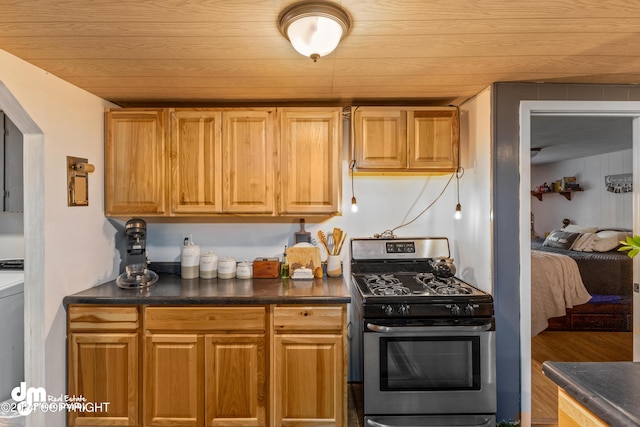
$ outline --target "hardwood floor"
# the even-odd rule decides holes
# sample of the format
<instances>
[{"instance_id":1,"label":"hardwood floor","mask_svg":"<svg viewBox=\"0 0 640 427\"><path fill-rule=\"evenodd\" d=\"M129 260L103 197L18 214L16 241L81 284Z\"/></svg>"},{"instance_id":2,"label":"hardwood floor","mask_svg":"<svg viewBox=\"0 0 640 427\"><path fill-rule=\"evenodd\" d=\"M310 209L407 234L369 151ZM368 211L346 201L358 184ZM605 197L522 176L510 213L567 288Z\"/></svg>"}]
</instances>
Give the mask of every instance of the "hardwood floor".
<instances>
[{"instance_id":1,"label":"hardwood floor","mask_svg":"<svg viewBox=\"0 0 640 427\"><path fill-rule=\"evenodd\" d=\"M363 403L361 397L362 383L349 383L348 415L348 427L363 427L364 420L363 419Z\"/></svg>"},{"instance_id":2,"label":"hardwood floor","mask_svg":"<svg viewBox=\"0 0 640 427\"><path fill-rule=\"evenodd\" d=\"M548 426L557 426L557 385L542 374L542 362L547 361L574 362L624 361L632 361L632 332L617 332L545 331L532 338L532 424L537 427Z\"/></svg>"}]
</instances>

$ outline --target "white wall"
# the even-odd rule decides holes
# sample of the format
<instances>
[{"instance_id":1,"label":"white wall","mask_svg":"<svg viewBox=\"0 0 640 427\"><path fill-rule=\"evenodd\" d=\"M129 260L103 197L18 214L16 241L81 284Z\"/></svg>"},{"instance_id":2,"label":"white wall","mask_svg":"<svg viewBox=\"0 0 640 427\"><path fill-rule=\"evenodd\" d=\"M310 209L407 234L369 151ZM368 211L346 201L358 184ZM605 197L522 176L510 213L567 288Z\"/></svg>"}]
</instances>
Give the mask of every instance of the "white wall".
<instances>
[{"instance_id":1,"label":"white wall","mask_svg":"<svg viewBox=\"0 0 640 427\"><path fill-rule=\"evenodd\" d=\"M319 221L307 217L305 229L316 239L318 230L330 231L337 226L349 233L347 237L371 237L375 234L394 228L411 220L436 199L445 187L451 175L413 176L409 177L391 176L355 176L354 185L359 211L351 213L351 179L348 168L350 157L347 128L344 137L342 171L342 215ZM285 245L292 246L294 233L299 230L299 218L292 218L290 222L271 223L262 221L239 223L190 223L172 224L148 222L147 247L151 261L178 261L184 234L192 234L195 242L201 246L201 252L211 250L220 256L230 256L238 260L253 260L257 257L281 256ZM413 223L394 232L399 236L444 236L450 239L453 253L455 194L455 180L452 181L442 196L428 211ZM349 273L349 248L346 243L341 256L344 266L345 275ZM322 258L326 258L323 251Z\"/></svg>"},{"instance_id":2,"label":"white wall","mask_svg":"<svg viewBox=\"0 0 640 427\"><path fill-rule=\"evenodd\" d=\"M458 270L457 275L468 282L489 293L493 293L492 276L492 230L491 199L492 195L491 176L491 89L487 88L469 101L461 106L461 164L465 171L460 183L460 195L463 214L463 218L455 224L454 240L455 246L454 258L456 258Z\"/></svg>"},{"instance_id":3,"label":"white wall","mask_svg":"<svg viewBox=\"0 0 640 427\"><path fill-rule=\"evenodd\" d=\"M621 151L595 156L584 157L565 161L531 167L531 183L532 187L555 181L567 176L574 176L585 191L573 194L571 202L560 194L545 194L542 201L532 196L531 201L531 209L534 215L534 225L536 234L541 237L554 229L562 227L562 220L567 217L572 223L587 226L596 226L602 228L612 227L632 229L632 216L633 212L632 199L632 193L613 193L606 191L604 176L632 173L632 149Z\"/></svg>"},{"instance_id":4,"label":"white wall","mask_svg":"<svg viewBox=\"0 0 640 427\"><path fill-rule=\"evenodd\" d=\"M31 266L42 270L44 276L45 308L43 313L46 341L45 367L46 384L28 384L32 386L45 387L49 395L63 395L66 389L65 346L65 312L62 305L63 297L117 276L118 260L115 251L115 229L105 218L103 212L103 111L111 104L61 80L56 77L5 52L0 50L0 79L44 134L44 194L40 194L45 213L44 228L45 253L43 265ZM96 166L96 172L89 176L89 193L90 207L67 207L66 184L66 155L86 158ZM64 425L64 413L47 413L46 425ZM25 164L25 173L29 173L30 165Z\"/></svg>"}]
</instances>

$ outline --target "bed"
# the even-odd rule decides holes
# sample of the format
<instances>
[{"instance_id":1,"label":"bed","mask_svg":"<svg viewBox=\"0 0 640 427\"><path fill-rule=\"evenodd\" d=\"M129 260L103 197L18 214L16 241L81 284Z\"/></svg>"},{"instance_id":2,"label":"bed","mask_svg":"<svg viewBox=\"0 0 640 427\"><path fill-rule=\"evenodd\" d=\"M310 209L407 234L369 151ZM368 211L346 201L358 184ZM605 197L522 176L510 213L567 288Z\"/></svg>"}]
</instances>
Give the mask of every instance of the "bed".
<instances>
[{"instance_id":1,"label":"bed","mask_svg":"<svg viewBox=\"0 0 640 427\"><path fill-rule=\"evenodd\" d=\"M544 330L581 330L630 331L632 323L632 306L633 274L632 261L626 253L617 251L617 239L622 239L627 231L621 230L609 230L589 233L566 231L562 230L564 238L567 233L578 234L574 239L564 244L554 244L547 239L535 238L531 241L532 257L532 280L531 284L532 298L532 337ZM590 237L594 240L600 240L600 249L610 249L590 251L594 246L586 247L589 251L575 250L580 238L584 240ZM610 244L603 246L604 238L599 239L598 235L609 236Z\"/></svg>"}]
</instances>

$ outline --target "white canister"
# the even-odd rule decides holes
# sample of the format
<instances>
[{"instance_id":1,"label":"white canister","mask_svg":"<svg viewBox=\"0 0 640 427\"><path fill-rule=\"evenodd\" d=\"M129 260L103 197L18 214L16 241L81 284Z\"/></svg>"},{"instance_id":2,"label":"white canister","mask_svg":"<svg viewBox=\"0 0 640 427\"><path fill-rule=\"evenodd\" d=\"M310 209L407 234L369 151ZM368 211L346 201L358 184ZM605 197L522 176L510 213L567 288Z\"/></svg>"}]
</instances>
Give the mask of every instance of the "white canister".
<instances>
[{"instance_id":1,"label":"white canister","mask_svg":"<svg viewBox=\"0 0 640 427\"><path fill-rule=\"evenodd\" d=\"M236 277L236 260L228 256L218 260L218 278L223 279L228 279Z\"/></svg>"},{"instance_id":2,"label":"white canister","mask_svg":"<svg viewBox=\"0 0 640 427\"><path fill-rule=\"evenodd\" d=\"M252 278L253 269L252 267L252 263L251 263L247 261L243 261L245 262L240 262L237 264L236 277L240 279L247 279Z\"/></svg>"},{"instance_id":3,"label":"white canister","mask_svg":"<svg viewBox=\"0 0 640 427\"><path fill-rule=\"evenodd\" d=\"M188 239L185 239L185 243L182 248L181 253L181 277L185 279L199 278L200 247Z\"/></svg>"},{"instance_id":4,"label":"white canister","mask_svg":"<svg viewBox=\"0 0 640 427\"><path fill-rule=\"evenodd\" d=\"M215 278L217 277L218 267L218 259L217 255L211 252L204 253L200 257L200 278L206 279Z\"/></svg>"}]
</instances>

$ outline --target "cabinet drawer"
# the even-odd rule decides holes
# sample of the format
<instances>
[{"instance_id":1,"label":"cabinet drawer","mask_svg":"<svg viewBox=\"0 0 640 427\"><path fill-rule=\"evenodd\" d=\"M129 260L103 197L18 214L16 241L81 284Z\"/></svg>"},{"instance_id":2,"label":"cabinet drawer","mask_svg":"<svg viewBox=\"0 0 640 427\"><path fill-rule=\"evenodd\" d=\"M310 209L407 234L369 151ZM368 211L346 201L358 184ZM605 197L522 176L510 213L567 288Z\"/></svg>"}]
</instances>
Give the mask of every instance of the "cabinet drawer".
<instances>
[{"instance_id":1,"label":"cabinet drawer","mask_svg":"<svg viewBox=\"0 0 640 427\"><path fill-rule=\"evenodd\" d=\"M312 330L342 330L344 323L344 307L340 305L334 306L278 306L274 307L274 330L279 331Z\"/></svg>"},{"instance_id":2,"label":"cabinet drawer","mask_svg":"<svg viewBox=\"0 0 640 427\"><path fill-rule=\"evenodd\" d=\"M128 307L97 306L93 305L71 305L68 308L69 329L74 330L100 330L104 329L113 330L136 330L139 325L138 307Z\"/></svg>"},{"instance_id":3,"label":"cabinet drawer","mask_svg":"<svg viewBox=\"0 0 640 427\"><path fill-rule=\"evenodd\" d=\"M264 331L266 327L266 309L263 305L254 307L146 307L145 312L145 329L149 330L182 331L186 330L193 331L210 331L214 330L237 331Z\"/></svg>"}]
</instances>

